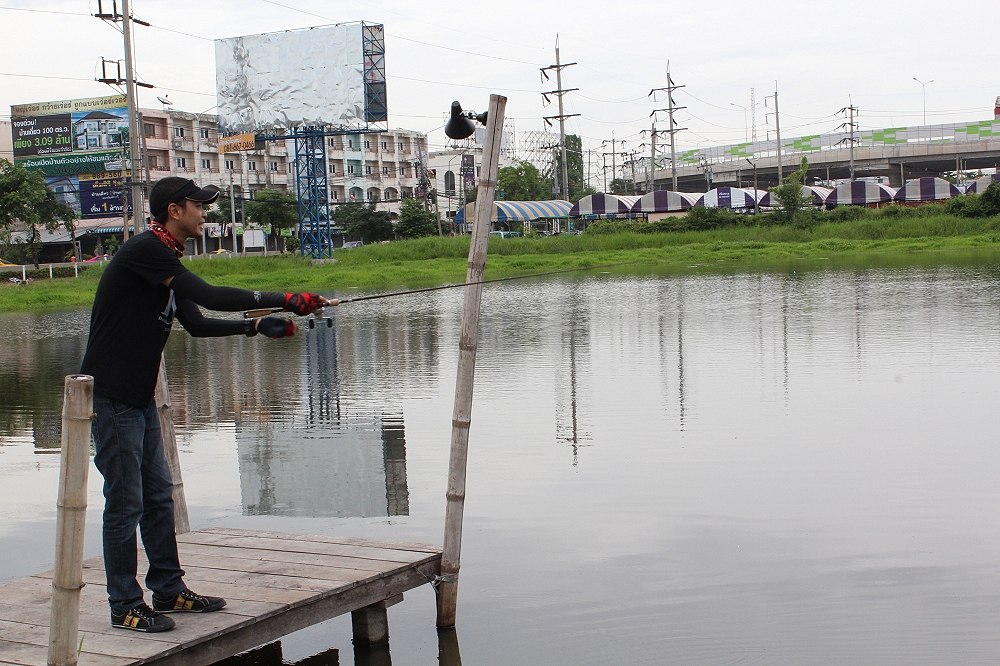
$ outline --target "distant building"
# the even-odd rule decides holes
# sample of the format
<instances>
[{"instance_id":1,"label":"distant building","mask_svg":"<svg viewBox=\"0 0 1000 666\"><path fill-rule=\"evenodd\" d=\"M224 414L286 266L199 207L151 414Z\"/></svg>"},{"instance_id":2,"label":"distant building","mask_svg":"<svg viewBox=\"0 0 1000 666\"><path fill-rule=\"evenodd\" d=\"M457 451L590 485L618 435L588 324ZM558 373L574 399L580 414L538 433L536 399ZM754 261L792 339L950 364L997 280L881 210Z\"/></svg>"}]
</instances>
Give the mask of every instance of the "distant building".
<instances>
[{"instance_id":1,"label":"distant building","mask_svg":"<svg viewBox=\"0 0 1000 666\"><path fill-rule=\"evenodd\" d=\"M13 142L11 121L7 120L0 120L0 159L5 159L13 163Z\"/></svg>"},{"instance_id":2,"label":"distant building","mask_svg":"<svg viewBox=\"0 0 1000 666\"><path fill-rule=\"evenodd\" d=\"M237 198L252 198L255 192L265 188L295 191L294 141L281 139L264 142L260 150L219 154L217 120L215 114L197 114L173 110L141 109L142 134L151 182L170 175L190 177L202 185L213 184L228 191L231 187ZM427 135L411 130L394 129L387 132L330 136L325 143L330 206L354 201L375 204L378 209L398 214L401 198L416 196L419 156L427 154Z\"/></svg>"}]
</instances>

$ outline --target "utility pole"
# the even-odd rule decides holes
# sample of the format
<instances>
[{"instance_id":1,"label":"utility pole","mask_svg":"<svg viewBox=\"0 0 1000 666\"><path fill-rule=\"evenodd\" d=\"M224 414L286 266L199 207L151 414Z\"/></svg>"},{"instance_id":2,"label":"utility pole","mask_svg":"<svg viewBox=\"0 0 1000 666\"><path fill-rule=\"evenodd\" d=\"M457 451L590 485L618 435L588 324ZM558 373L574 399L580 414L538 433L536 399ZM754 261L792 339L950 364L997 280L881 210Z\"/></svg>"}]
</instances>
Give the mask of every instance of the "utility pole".
<instances>
[{"instance_id":1,"label":"utility pole","mask_svg":"<svg viewBox=\"0 0 1000 666\"><path fill-rule=\"evenodd\" d=\"M617 155L616 146L619 142L624 150L625 139L616 141L614 137L614 132L612 132L612 139L602 141L602 147L607 145L610 141L611 147L610 153L606 152L601 154L606 158L609 153L612 158L612 186L617 174L616 155ZM605 189L607 194L607 182Z\"/></svg>"},{"instance_id":2,"label":"utility pole","mask_svg":"<svg viewBox=\"0 0 1000 666\"><path fill-rule=\"evenodd\" d=\"M859 110L852 104L839 110L837 114L847 112L849 115L849 122L840 125L838 129L846 127L849 132L849 137L837 143L848 143L849 147L849 160L850 180L853 181L855 177L854 146L857 140L855 137L856 128L855 113Z\"/></svg>"},{"instance_id":3,"label":"utility pole","mask_svg":"<svg viewBox=\"0 0 1000 666\"><path fill-rule=\"evenodd\" d=\"M765 104L768 97L774 98L774 113L776 129L777 149L777 165L778 185L780 185L783 178L782 163L780 125L780 120L778 108L778 97L777 82L775 82L775 92L771 95L765 97Z\"/></svg>"},{"instance_id":4,"label":"utility pole","mask_svg":"<svg viewBox=\"0 0 1000 666\"><path fill-rule=\"evenodd\" d=\"M674 90L685 87L684 85L676 85L673 83L670 71L670 63L668 60L666 69L667 86L664 88L657 88L650 91L649 96L654 96L655 92L660 91L667 91L668 105L666 110L668 113L668 131L670 138L671 167L672 181L672 189L676 192L678 188L678 184L676 166L676 143L675 134L688 128L675 128L674 112L686 108L675 106L672 94ZM653 115L657 112L654 110Z\"/></svg>"},{"instance_id":5,"label":"utility pole","mask_svg":"<svg viewBox=\"0 0 1000 666\"><path fill-rule=\"evenodd\" d=\"M134 232L138 233L141 227L139 220L144 216L144 206L142 184L142 162L139 146L138 106L136 96L136 85L152 88L151 84L137 82L134 75L131 27L133 22L148 27L149 23L132 18L129 6L129 0L122 0L122 14L118 14L116 4L112 2L113 11L110 15L103 11L102 0L98 0L98 12L95 17L112 22L121 21L124 40L125 79L119 77L115 79L103 78L98 81L115 85L125 84L129 121L129 145L131 182ZM127 205L123 214L123 237L127 240L129 236Z\"/></svg>"},{"instance_id":6,"label":"utility pole","mask_svg":"<svg viewBox=\"0 0 1000 666\"><path fill-rule=\"evenodd\" d=\"M655 186L655 176L656 160L657 140L658 136L666 133L666 130L657 131L655 127L655 114L658 112L664 112L668 109L655 109L650 115L652 119L650 133L651 137L650 148L650 167L647 176L647 192L653 191ZM642 143L639 148L645 147L645 143ZM646 130L642 130L641 134L645 135Z\"/></svg>"},{"instance_id":7,"label":"utility pole","mask_svg":"<svg viewBox=\"0 0 1000 666\"><path fill-rule=\"evenodd\" d=\"M542 118L550 127L552 120L558 119L559 123L561 155L561 183L562 199L569 201L569 191L567 155L565 128L565 118L577 116L581 114L564 114L563 97L566 93L579 90L578 88L562 89L561 74L562 69L577 64L577 62L562 64L560 60L559 39L557 33L555 48L556 64L540 69L542 82L550 80L546 70L555 70L556 76L557 90L541 93L546 103L550 102L548 95L557 95L559 115Z\"/></svg>"}]
</instances>

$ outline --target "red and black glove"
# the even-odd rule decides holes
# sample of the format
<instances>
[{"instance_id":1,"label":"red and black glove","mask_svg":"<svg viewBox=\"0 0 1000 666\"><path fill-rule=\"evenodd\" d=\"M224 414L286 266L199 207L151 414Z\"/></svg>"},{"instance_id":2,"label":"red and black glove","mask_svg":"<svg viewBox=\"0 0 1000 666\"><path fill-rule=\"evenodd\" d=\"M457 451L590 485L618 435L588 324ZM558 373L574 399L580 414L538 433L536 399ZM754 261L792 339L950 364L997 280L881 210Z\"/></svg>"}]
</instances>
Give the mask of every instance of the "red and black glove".
<instances>
[{"instance_id":1,"label":"red and black glove","mask_svg":"<svg viewBox=\"0 0 1000 666\"><path fill-rule=\"evenodd\" d=\"M303 292L298 294L286 293L283 308L285 310L303 316L311 314L326 305L326 300L317 294Z\"/></svg>"},{"instance_id":2,"label":"red and black glove","mask_svg":"<svg viewBox=\"0 0 1000 666\"><path fill-rule=\"evenodd\" d=\"M278 338L289 337L295 335L297 328L295 321L290 319L285 319L278 317L264 317L257 322L256 331L270 338Z\"/></svg>"}]
</instances>

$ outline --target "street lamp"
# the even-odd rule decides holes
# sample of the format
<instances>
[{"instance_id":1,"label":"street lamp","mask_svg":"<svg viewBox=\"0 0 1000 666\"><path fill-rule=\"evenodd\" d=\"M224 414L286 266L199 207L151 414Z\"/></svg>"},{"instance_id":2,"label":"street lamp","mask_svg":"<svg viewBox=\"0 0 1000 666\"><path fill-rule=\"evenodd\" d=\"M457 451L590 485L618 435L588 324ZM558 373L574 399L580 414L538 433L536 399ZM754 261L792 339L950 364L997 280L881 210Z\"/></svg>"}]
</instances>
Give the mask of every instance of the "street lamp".
<instances>
[{"instance_id":1,"label":"street lamp","mask_svg":"<svg viewBox=\"0 0 1000 666\"><path fill-rule=\"evenodd\" d=\"M926 85L934 82L934 80L929 80L925 82L913 77L913 80L921 84L923 93L923 124L926 125Z\"/></svg>"},{"instance_id":2,"label":"street lamp","mask_svg":"<svg viewBox=\"0 0 1000 666\"><path fill-rule=\"evenodd\" d=\"M731 105L742 109L744 113L745 138L745 142L749 142L749 129L747 119L747 115L748 107L746 106L730 102L730 106Z\"/></svg>"}]
</instances>

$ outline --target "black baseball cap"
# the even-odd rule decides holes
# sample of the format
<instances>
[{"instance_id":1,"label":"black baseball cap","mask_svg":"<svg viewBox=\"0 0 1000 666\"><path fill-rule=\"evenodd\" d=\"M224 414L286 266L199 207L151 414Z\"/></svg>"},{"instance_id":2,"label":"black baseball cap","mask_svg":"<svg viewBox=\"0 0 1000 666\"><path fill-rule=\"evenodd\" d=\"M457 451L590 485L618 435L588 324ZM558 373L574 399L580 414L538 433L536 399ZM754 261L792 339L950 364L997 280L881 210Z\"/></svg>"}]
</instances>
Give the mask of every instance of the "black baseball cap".
<instances>
[{"instance_id":1,"label":"black baseball cap","mask_svg":"<svg viewBox=\"0 0 1000 666\"><path fill-rule=\"evenodd\" d=\"M155 219L160 219L171 203L179 203L185 200L201 202L206 204L214 202L220 195L220 189L213 185L203 188L199 187L193 180L172 176L163 178L154 185L149 195L150 212Z\"/></svg>"}]
</instances>

